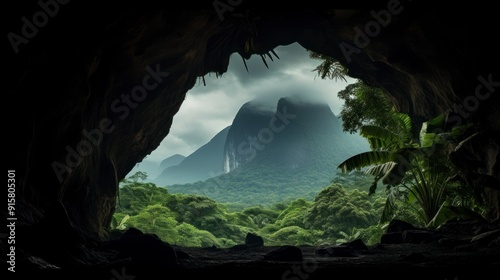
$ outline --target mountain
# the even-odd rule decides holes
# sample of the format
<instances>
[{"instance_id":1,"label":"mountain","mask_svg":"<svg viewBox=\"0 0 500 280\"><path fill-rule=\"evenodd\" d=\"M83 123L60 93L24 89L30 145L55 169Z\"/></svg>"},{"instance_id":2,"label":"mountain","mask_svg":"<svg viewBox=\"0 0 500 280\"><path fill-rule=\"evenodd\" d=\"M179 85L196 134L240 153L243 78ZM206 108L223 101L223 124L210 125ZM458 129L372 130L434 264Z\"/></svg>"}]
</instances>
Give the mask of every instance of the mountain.
<instances>
[{"instance_id":1,"label":"mountain","mask_svg":"<svg viewBox=\"0 0 500 280\"><path fill-rule=\"evenodd\" d=\"M289 170L301 170L309 166L322 166L330 170L335 167L348 157L370 149L367 140L357 135L342 132L342 123L333 113L326 103L309 102L297 97L288 97L279 99L275 112L261 111L256 110L252 103L248 103L242 106L235 118L228 133L224 153L224 159L225 173L230 172L242 165L251 163L255 166L274 167ZM331 176L331 172L327 172L326 176Z\"/></svg>"},{"instance_id":2,"label":"mountain","mask_svg":"<svg viewBox=\"0 0 500 280\"><path fill-rule=\"evenodd\" d=\"M125 177L128 177L134 174L139 171L145 172L149 175L147 181L150 181L151 179L156 177L160 172L159 167L157 162L148 160L149 159L144 159L144 160L136 164L134 167Z\"/></svg>"},{"instance_id":3,"label":"mountain","mask_svg":"<svg viewBox=\"0 0 500 280\"><path fill-rule=\"evenodd\" d=\"M207 179L223 173L223 154L227 133L231 126L228 126L211 139L208 143L204 145L188 156L177 165L170 166L164 169L158 177L153 181L160 186L166 186L174 184L179 184L190 183Z\"/></svg>"},{"instance_id":4,"label":"mountain","mask_svg":"<svg viewBox=\"0 0 500 280\"><path fill-rule=\"evenodd\" d=\"M148 175L148 179L145 181L152 181L167 167L179 164L185 157L178 154L176 154L164 159L159 165L158 162L145 159L137 164L125 177L129 177L139 171L146 172Z\"/></svg>"},{"instance_id":5,"label":"mountain","mask_svg":"<svg viewBox=\"0 0 500 280\"><path fill-rule=\"evenodd\" d=\"M160 171L162 171L169 167L177 165L181 163L186 157L182 155L178 154L175 154L163 160L159 165Z\"/></svg>"},{"instance_id":6,"label":"mountain","mask_svg":"<svg viewBox=\"0 0 500 280\"><path fill-rule=\"evenodd\" d=\"M337 175L338 171L336 167L347 158L358 153L370 150L367 140L359 135L343 132L341 120L333 114L327 103L316 101L312 102L296 96L280 98L275 106L266 106L254 101L248 102L241 107L227 131L227 135L222 149L223 167L224 174L203 181L187 184L175 184L167 187L171 193L185 193L206 195L218 201L251 205L258 196L258 203L273 203L296 197L304 197L313 198L315 194L329 184Z\"/></svg>"},{"instance_id":7,"label":"mountain","mask_svg":"<svg viewBox=\"0 0 500 280\"><path fill-rule=\"evenodd\" d=\"M271 135L263 135L267 132L269 133L266 129L269 125L270 121L273 117L275 113L273 107L262 106L263 104L259 101L252 101L244 104L240 109L234 119L230 129L229 129L224 148L224 173L227 173L239 167L239 165L248 161L256 156L256 151L260 150L262 144L259 143L259 131L264 130L260 135L264 142L268 141L265 137ZM270 133L274 132L269 129Z\"/></svg>"}]
</instances>

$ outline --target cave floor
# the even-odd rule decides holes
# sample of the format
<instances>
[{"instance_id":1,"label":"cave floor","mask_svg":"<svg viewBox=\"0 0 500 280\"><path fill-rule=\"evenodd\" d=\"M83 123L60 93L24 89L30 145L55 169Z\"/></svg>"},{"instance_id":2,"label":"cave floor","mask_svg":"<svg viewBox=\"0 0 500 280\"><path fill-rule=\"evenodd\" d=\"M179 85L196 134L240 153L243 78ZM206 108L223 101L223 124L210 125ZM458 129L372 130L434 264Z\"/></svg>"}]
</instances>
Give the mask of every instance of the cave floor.
<instances>
[{"instance_id":1,"label":"cave floor","mask_svg":"<svg viewBox=\"0 0 500 280\"><path fill-rule=\"evenodd\" d=\"M364 279L368 276L381 276L385 279L490 279L488 272L500 269L500 248L479 248L464 246L459 250L436 246L432 244L385 244L373 247L363 253L357 252L355 257L340 257L318 256L314 253L319 247L302 246L303 261L290 262L272 261L265 260L263 256L271 251L276 250L278 247L267 247L242 250L205 250L185 248L181 250L191 257L190 259L180 260L181 270L190 275L197 273L201 275L208 274L218 275L228 279L240 278L244 275L251 275L258 279L334 279L339 278Z\"/></svg>"},{"instance_id":2,"label":"cave floor","mask_svg":"<svg viewBox=\"0 0 500 280\"><path fill-rule=\"evenodd\" d=\"M377 277L384 279L445 279L449 280L462 279L498 279L492 273L497 274L500 267L500 246L463 246L455 248L451 248L434 244L386 244L369 247L355 256L345 257L318 256L315 252L320 247L310 246L299 246L302 252L303 261L273 261L265 259L265 255L279 248L268 246L238 249L190 248L173 246L178 258L178 263L174 266L167 264L136 262L117 262L104 266L96 266L89 268L53 270L44 271L50 279L98 279L121 280L156 279L274 279L298 280L313 279L363 279ZM40 271L37 275L41 277L44 273Z\"/></svg>"}]
</instances>

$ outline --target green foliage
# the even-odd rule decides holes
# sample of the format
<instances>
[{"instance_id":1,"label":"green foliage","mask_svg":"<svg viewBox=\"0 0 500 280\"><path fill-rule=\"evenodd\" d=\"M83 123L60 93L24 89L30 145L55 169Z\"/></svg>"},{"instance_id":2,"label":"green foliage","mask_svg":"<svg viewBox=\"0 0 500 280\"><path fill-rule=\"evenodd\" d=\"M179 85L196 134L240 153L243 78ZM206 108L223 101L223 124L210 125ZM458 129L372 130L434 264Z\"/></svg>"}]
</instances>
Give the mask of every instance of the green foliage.
<instances>
[{"instance_id":1,"label":"green foliage","mask_svg":"<svg viewBox=\"0 0 500 280\"><path fill-rule=\"evenodd\" d=\"M276 220L276 223L282 227L293 226L297 226L304 227L304 220L308 210L311 207L312 203L303 199L298 199L293 201L289 204L287 208L282 211Z\"/></svg>"},{"instance_id":2,"label":"green foliage","mask_svg":"<svg viewBox=\"0 0 500 280\"><path fill-rule=\"evenodd\" d=\"M340 115L343 121L343 129L347 132L354 133L360 130L363 126L370 125L378 126L392 130L396 134L406 133L405 129L400 130L402 124L397 112L394 107L386 92L379 88L370 87L361 81L349 85L343 90L339 91L337 95L344 103Z\"/></svg>"},{"instance_id":3,"label":"green foliage","mask_svg":"<svg viewBox=\"0 0 500 280\"><path fill-rule=\"evenodd\" d=\"M411 122L406 114L394 114L394 118L398 120L397 123L398 127L392 129L371 125L362 126L360 135L368 139L372 150L352 156L339 164L338 168L344 173L348 173L354 170L358 170L368 167L365 171L366 173L374 176L374 180L370 189L370 194L374 193L378 185L380 179L384 184L392 186L400 184L408 168L408 162L412 160L415 156L415 152L419 145L414 143L411 137ZM399 134L394 133L399 132Z\"/></svg>"},{"instance_id":4,"label":"green foliage","mask_svg":"<svg viewBox=\"0 0 500 280\"><path fill-rule=\"evenodd\" d=\"M315 163L304 167L298 171L290 169L284 169L279 166L272 165L266 170L262 170L261 165L257 167L253 166L254 162L250 162L230 173L221 175L207 180L188 184L171 185L166 186L170 193L177 193L199 195L208 197L220 203L228 204L231 209L240 211L248 207L256 206L271 207L276 203L289 202L299 197L309 200L314 199L315 195L325 186L329 184L330 180L336 175L332 173L336 166L332 164L326 168Z\"/></svg>"},{"instance_id":5,"label":"green foliage","mask_svg":"<svg viewBox=\"0 0 500 280\"><path fill-rule=\"evenodd\" d=\"M129 227L134 227L148 233L156 234L158 237L167 242L174 242L178 234L176 229L177 221L173 217L169 209L157 204L145 206L145 209L138 214L130 217L130 219L125 224Z\"/></svg>"},{"instance_id":6,"label":"green foliage","mask_svg":"<svg viewBox=\"0 0 500 280\"><path fill-rule=\"evenodd\" d=\"M325 240L329 240L333 242L339 237L339 231L348 232L353 228L365 228L377 223L381 211L380 204L377 202L378 210L374 206L373 199L364 191L360 191L356 189L352 191L346 191L339 185L334 185L329 186L320 192L316 198L306 217L305 223L307 228L324 232L323 236Z\"/></svg>"},{"instance_id":7,"label":"green foliage","mask_svg":"<svg viewBox=\"0 0 500 280\"><path fill-rule=\"evenodd\" d=\"M313 71L315 72L323 79L327 78L336 80L341 80L347 82L346 78L345 78L348 74L348 70L341 64L337 60L333 58L320 53L310 52L309 54L310 58L317 59L322 61Z\"/></svg>"},{"instance_id":8,"label":"green foliage","mask_svg":"<svg viewBox=\"0 0 500 280\"><path fill-rule=\"evenodd\" d=\"M420 206L419 213L425 224L429 224L430 222L435 216L443 205L446 199L446 194L447 178L444 174L428 171L422 167L419 161L414 161L415 166L410 174L413 176L412 180L408 180L408 182L403 184L409 191L408 198L409 201L415 200Z\"/></svg>"},{"instance_id":9,"label":"green foliage","mask_svg":"<svg viewBox=\"0 0 500 280\"><path fill-rule=\"evenodd\" d=\"M112 218L111 225L111 229L114 230L122 230L126 229L125 225L128 220L130 217L131 216L121 213L116 213Z\"/></svg>"},{"instance_id":10,"label":"green foliage","mask_svg":"<svg viewBox=\"0 0 500 280\"><path fill-rule=\"evenodd\" d=\"M262 228L267 225L275 223L277 219L280 214L280 211L262 207L263 206L253 206L255 207L250 207L245 209L240 213L234 213L240 215L245 216L252 220L253 224L259 228ZM242 218L239 219L242 220Z\"/></svg>"},{"instance_id":11,"label":"green foliage","mask_svg":"<svg viewBox=\"0 0 500 280\"><path fill-rule=\"evenodd\" d=\"M277 231L271 235L270 235L268 243L271 246L276 245L274 246L285 244L297 246L306 245L312 245L317 243L318 238L322 235L322 231L312 230L307 230L301 227L297 226L288 226L283 228L282 228Z\"/></svg>"},{"instance_id":12,"label":"green foliage","mask_svg":"<svg viewBox=\"0 0 500 280\"><path fill-rule=\"evenodd\" d=\"M149 205L156 204L160 204L164 202L169 196L168 191L164 188L157 187L151 183L129 183L124 187L120 188L118 201L117 206L117 211L120 212L131 215L136 215Z\"/></svg>"},{"instance_id":13,"label":"green foliage","mask_svg":"<svg viewBox=\"0 0 500 280\"><path fill-rule=\"evenodd\" d=\"M389 224L379 223L360 230L359 229L360 234L359 236L364 242L367 246L371 246L380 243L381 237L386 231L386 226Z\"/></svg>"},{"instance_id":14,"label":"green foliage","mask_svg":"<svg viewBox=\"0 0 500 280\"><path fill-rule=\"evenodd\" d=\"M318 194L313 201L301 198L275 204L269 207L259 206L252 206L239 211L228 211L227 207L205 196L181 194L171 194L165 189L150 183L140 183L129 181L120 186L120 205L114 215L112 228L122 230L132 226L146 232L155 234L163 240L172 244L189 247L201 247L214 246L225 248L243 243L248 232L254 233L263 237L266 245L312 245L327 241L332 242L341 237L337 231L341 230L348 232L354 228L360 229L370 226L370 222L376 225L376 218L382 207L381 198L370 197L366 192L355 189L347 190L336 184L325 189ZM345 177L344 182L359 181ZM368 178L362 177L361 181L365 182Z\"/></svg>"},{"instance_id":15,"label":"green foliage","mask_svg":"<svg viewBox=\"0 0 500 280\"><path fill-rule=\"evenodd\" d=\"M140 181L143 182L148 178L147 172L139 171L134 174L128 177L128 179L132 180L135 183L137 183L138 180L142 180Z\"/></svg>"},{"instance_id":16,"label":"green foliage","mask_svg":"<svg viewBox=\"0 0 500 280\"><path fill-rule=\"evenodd\" d=\"M220 240L211 233L205 230L201 230L192 225L185 223L180 223L176 228L178 233L176 236L175 244L186 247L211 247L209 246L224 247L229 243L225 240Z\"/></svg>"},{"instance_id":17,"label":"green foliage","mask_svg":"<svg viewBox=\"0 0 500 280\"><path fill-rule=\"evenodd\" d=\"M352 228L350 232L348 233L347 233L343 231L339 231L339 235L343 236L342 237L342 238L337 239L336 242L338 244L348 243L359 238L361 234L361 230L355 229L357 228Z\"/></svg>"},{"instance_id":18,"label":"green foliage","mask_svg":"<svg viewBox=\"0 0 500 280\"><path fill-rule=\"evenodd\" d=\"M472 210L480 208L482 195L477 195L479 187L470 181L471 176L463 177L450 162L450 147L459 147L474 135L474 134L458 142L468 130L470 123L460 127L453 127L450 131L445 130L446 117L439 116L422 124L419 142L415 142L410 136L411 122L408 117L400 114L400 130L394 130L409 132L399 135L382 127L368 125L361 127L361 135L369 140L372 151L359 154L347 159L339 165L339 169L346 173L352 170L368 167L364 172L375 176L374 183L370 189L370 193L374 193L379 180L386 186L387 197L384 209L381 216L381 222L387 222L396 217L414 223L429 227L435 227L449 218L459 216L463 217L484 216ZM465 185L474 191L467 194L457 192L457 190L463 190ZM449 179L458 177L464 179L461 183ZM469 208L463 206L467 204Z\"/></svg>"}]
</instances>

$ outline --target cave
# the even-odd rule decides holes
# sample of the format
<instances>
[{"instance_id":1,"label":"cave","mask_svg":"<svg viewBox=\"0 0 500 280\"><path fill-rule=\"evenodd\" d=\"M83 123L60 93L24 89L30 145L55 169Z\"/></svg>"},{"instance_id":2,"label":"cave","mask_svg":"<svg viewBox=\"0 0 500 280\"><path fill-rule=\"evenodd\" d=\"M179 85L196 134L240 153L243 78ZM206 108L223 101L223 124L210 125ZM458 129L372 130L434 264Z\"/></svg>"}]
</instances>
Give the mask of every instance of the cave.
<instances>
[{"instance_id":1,"label":"cave","mask_svg":"<svg viewBox=\"0 0 500 280\"><path fill-rule=\"evenodd\" d=\"M297 43L306 49L335 58L348 69L349 76L387 91L398 110L421 119L429 119L443 112L450 113L450 122L460 123L472 121L480 132L471 145L461 148L460 161L465 169L487 175L498 184L500 177L498 155L500 148L500 101L497 91L500 85L498 32L498 17L493 7L469 6L464 9L434 9L417 1L375 1L365 7L354 1L340 1L330 9L294 9L285 4L279 9L249 4L245 1L208 1L177 9L168 3L152 7L139 3L110 6L82 1L44 0L22 5L9 3L7 26L8 49L4 74L8 85L5 118L7 143L6 147L8 176L15 181L15 213L11 214L3 206L4 217L15 217L16 273L35 272L56 278L121 279L126 269L130 279L148 279L162 273L166 278L215 277L220 279L240 277L275 279L333 279L341 273L355 277L366 275L380 275L387 278L478 279L499 265L498 243L488 251L476 251L429 265L412 266L388 261L381 257L377 263L344 261L315 263L227 262L217 266L172 266L173 248L152 242L150 254L161 260L148 262L110 259L107 253L97 249L101 243L110 240L109 227L118 195L118 184L134 166L155 150L167 134L187 92L206 74L224 75L232 53L247 59L251 56L271 56L274 48ZM487 187L489 215L497 230L500 217L500 188ZM10 243L2 238L2 250L9 261ZM312 274L296 274L290 269L298 266L302 271L315 270ZM245 257L236 253L227 259ZM471 224L464 232L472 231Z\"/></svg>"}]
</instances>

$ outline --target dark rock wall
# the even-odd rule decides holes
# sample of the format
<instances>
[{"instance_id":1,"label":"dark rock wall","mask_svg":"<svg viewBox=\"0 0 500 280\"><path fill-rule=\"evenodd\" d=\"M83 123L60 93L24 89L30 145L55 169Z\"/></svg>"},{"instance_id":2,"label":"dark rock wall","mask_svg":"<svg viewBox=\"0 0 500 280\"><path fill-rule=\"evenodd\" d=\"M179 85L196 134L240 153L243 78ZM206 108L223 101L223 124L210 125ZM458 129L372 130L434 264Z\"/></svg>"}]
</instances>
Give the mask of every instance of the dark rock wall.
<instances>
[{"instance_id":1,"label":"dark rock wall","mask_svg":"<svg viewBox=\"0 0 500 280\"><path fill-rule=\"evenodd\" d=\"M248 58L251 54L266 54L277 46L297 42L308 49L335 57L349 69L352 76L387 89L399 110L423 119L462 106L462 117L473 120L489 133L476 154L483 165L479 169L499 179L497 157L500 141L494 136L500 128L498 93L500 75L498 68L498 48L491 39L498 25L491 11L480 10L481 15L469 20L464 13L432 10L401 1L398 5L384 6L362 11L336 11L247 9L242 6L225 12L223 22L213 8L184 10L156 9L128 9L124 11L84 6L80 3L60 7L59 13L26 44L21 44L18 53L9 60L7 78L9 82L8 103L16 112L8 118L8 127L14 134L12 146L7 147L10 163L17 169L19 203L25 206L26 221L35 208L43 215L44 208L57 200L63 203L72 222L86 234L105 236L115 205L118 183L135 165L156 148L168 133L172 120L182 103L186 93L201 77L210 72L220 75L226 71L230 55L236 53ZM19 18L30 10L22 10L13 17L12 31L20 34L22 23ZM491 189L491 204L498 216L499 193ZM479 84L483 86L479 94L475 93ZM360 36L360 30L365 30L364 41Z\"/></svg>"}]
</instances>

